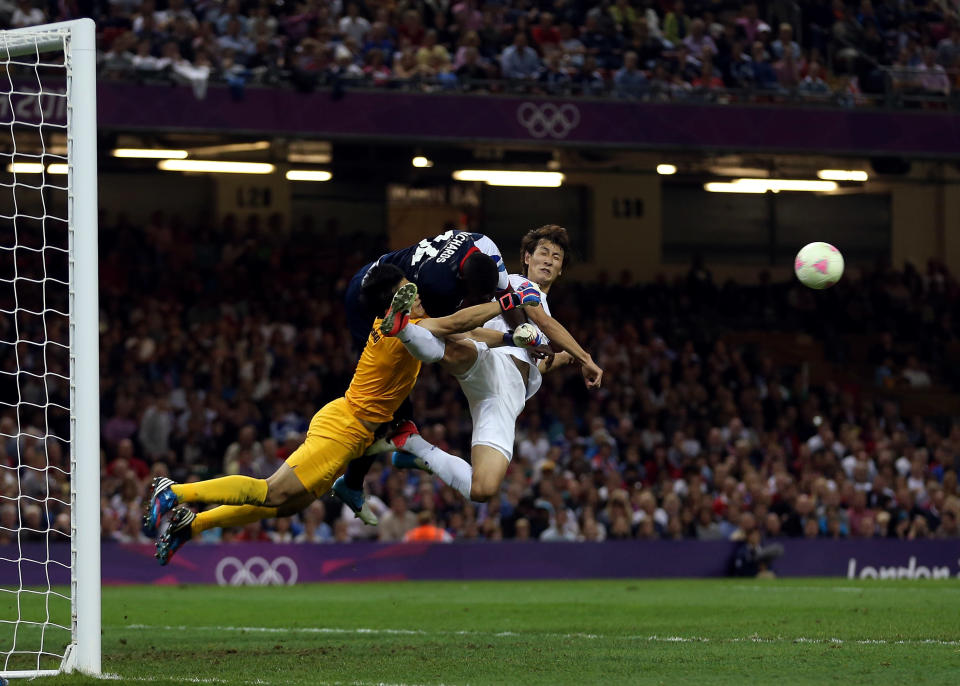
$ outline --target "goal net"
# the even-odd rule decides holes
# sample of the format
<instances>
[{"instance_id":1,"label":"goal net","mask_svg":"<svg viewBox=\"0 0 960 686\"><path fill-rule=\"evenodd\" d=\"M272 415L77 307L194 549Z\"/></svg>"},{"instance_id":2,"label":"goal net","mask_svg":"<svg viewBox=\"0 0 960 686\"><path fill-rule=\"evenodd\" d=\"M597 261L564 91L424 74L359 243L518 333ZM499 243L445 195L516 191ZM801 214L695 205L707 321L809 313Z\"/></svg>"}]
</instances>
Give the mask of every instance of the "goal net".
<instances>
[{"instance_id":1,"label":"goal net","mask_svg":"<svg viewBox=\"0 0 960 686\"><path fill-rule=\"evenodd\" d=\"M94 24L88 19L0 32L0 349L0 675L31 676L75 670L100 673L99 450L95 60Z\"/></svg>"}]
</instances>

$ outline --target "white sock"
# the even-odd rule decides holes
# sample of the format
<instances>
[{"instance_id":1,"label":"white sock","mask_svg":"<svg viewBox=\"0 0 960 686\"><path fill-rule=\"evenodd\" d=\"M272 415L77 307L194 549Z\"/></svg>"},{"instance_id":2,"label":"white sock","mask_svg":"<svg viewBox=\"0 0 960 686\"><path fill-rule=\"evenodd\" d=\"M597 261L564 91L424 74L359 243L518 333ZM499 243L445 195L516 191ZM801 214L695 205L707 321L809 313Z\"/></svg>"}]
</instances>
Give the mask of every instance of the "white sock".
<instances>
[{"instance_id":1,"label":"white sock","mask_svg":"<svg viewBox=\"0 0 960 686\"><path fill-rule=\"evenodd\" d=\"M460 458L450 454L429 443L419 435L411 435L406 440L403 449L415 455L425 462L430 469L444 482L462 494L467 500L471 500L472 466Z\"/></svg>"},{"instance_id":2,"label":"white sock","mask_svg":"<svg viewBox=\"0 0 960 686\"><path fill-rule=\"evenodd\" d=\"M403 343L411 355L422 362L430 363L439 361L443 358L445 349L445 342L425 329L413 323L408 323L396 336Z\"/></svg>"}]
</instances>

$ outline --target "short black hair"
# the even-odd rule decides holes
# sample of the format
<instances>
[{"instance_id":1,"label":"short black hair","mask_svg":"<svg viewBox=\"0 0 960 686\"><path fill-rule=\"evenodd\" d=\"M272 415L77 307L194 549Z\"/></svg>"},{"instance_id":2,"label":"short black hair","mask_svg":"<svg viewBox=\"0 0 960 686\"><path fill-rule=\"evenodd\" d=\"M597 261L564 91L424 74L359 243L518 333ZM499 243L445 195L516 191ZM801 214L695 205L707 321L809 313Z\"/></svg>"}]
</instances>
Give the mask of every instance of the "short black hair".
<instances>
[{"instance_id":1,"label":"short black hair","mask_svg":"<svg viewBox=\"0 0 960 686\"><path fill-rule=\"evenodd\" d=\"M396 266L391 264L378 264L371 267L364 276L361 285L361 302L370 315L382 316L390 305L394 293L399 283L405 276L404 272Z\"/></svg>"},{"instance_id":2,"label":"short black hair","mask_svg":"<svg viewBox=\"0 0 960 686\"><path fill-rule=\"evenodd\" d=\"M521 273L526 277L528 268L525 259L527 254L534 254L541 240L548 241L555 244L563 250L562 269L566 268L570 261L570 240L566 229L558 225L549 224L529 231L524 236L521 243Z\"/></svg>"},{"instance_id":3,"label":"short black hair","mask_svg":"<svg viewBox=\"0 0 960 686\"><path fill-rule=\"evenodd\" d=\"M461 270L461 276L468 294L472 296L494 296L499 278L498 266L490 256L476 251L464 261Z\"/></svg>"}]
</instances>

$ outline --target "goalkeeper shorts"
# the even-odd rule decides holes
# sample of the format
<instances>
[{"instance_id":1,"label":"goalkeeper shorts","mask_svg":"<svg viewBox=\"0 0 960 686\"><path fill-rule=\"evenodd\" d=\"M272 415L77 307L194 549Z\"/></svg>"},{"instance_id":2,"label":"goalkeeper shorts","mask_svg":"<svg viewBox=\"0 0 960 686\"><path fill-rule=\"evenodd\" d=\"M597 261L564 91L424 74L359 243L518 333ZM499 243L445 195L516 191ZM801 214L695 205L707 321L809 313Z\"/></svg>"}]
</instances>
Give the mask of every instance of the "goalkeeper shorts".
<instances>
[{"instance_id":1,"label":"goalkeeper shorts","mask_svg":"<svg viewBox=\"0 0 960 686\"><path fill-rule=\"evenodd\" d=\"M374 441L374 434L351 413L344 398L338 398L324 406L312 418L305 441L287 458L286 463L293 470L305 489L321 497L329 491L333 483L345 470L350 461L361 456Z\"/></svg>"}]
</instances>

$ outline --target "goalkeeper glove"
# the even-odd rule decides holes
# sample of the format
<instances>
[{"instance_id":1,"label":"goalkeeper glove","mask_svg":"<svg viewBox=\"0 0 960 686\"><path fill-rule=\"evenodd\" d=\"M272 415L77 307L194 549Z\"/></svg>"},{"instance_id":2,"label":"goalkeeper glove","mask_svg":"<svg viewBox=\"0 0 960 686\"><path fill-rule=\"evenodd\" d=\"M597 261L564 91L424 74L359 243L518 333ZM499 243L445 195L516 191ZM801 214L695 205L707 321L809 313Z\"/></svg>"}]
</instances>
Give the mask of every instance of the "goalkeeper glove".
<instances>
[{"instance_id":1,"label":"goalkeeper glove","mask_svg":"<svg viewBox=\"0 0 960 686\"><path fill-rule=\"evenodd\" d=\"M522 288L518 291L506 293L498 299L502 311L505 312L516 307L537 306L541 304L541 294L537 289L532 287Z\"/></svg>"}]
</instances>

